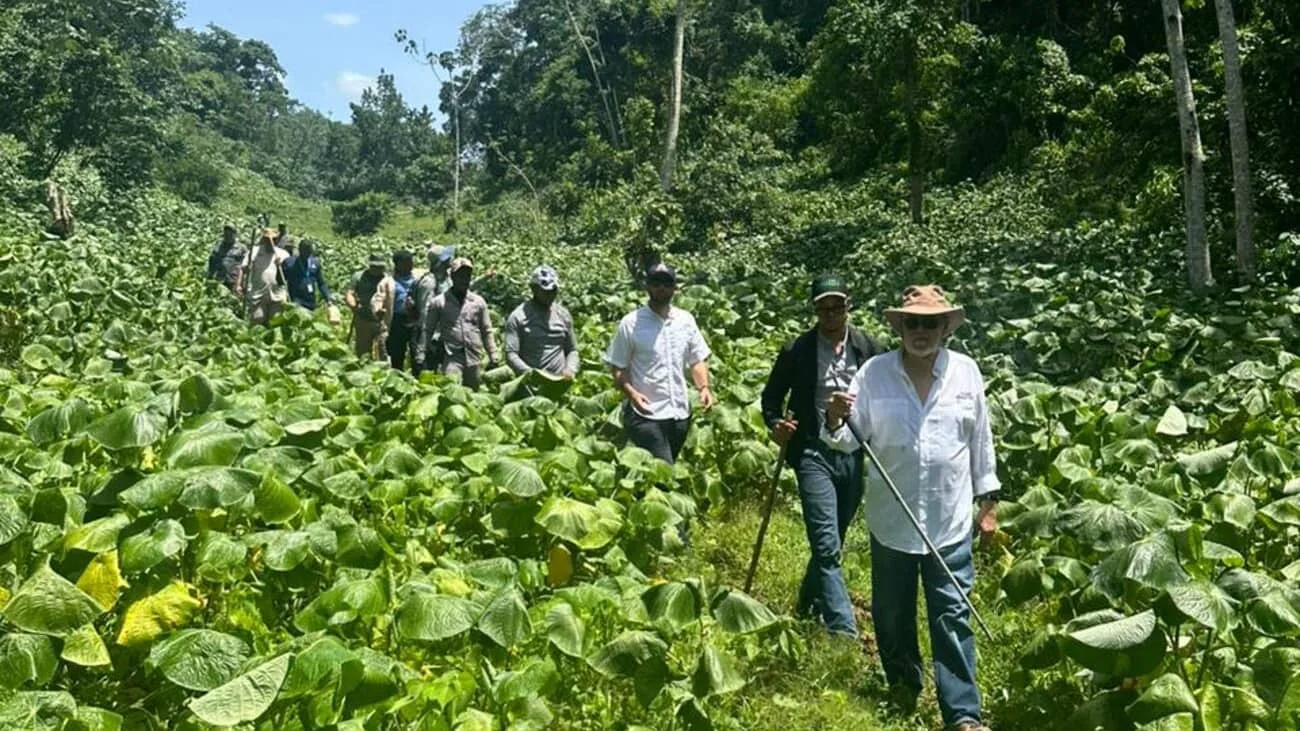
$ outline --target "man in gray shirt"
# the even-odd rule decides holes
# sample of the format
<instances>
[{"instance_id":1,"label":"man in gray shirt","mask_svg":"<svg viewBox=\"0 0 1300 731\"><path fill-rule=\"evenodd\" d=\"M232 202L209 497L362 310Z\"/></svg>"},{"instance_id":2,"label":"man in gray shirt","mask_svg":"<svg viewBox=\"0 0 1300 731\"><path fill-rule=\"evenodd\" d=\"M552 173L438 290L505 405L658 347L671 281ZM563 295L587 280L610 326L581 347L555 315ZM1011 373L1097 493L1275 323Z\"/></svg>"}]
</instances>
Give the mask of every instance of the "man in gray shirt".
<instances>
[{"instance_id":1,"label":"man in gray shirt","mask_svg":"<svg viewBox=\"0 0 1300 731\"><path fill-rule=\"evenodd\" d=\"M552 267L543 265L538 267L532 274L530 282L532 298L519 305L508 318L505 327L506 362L517 375L533 369L572 379L579 369L579 356L572 318L566 307L557 302L559 282L557 273Z\"/></svg>"}]
</instances>

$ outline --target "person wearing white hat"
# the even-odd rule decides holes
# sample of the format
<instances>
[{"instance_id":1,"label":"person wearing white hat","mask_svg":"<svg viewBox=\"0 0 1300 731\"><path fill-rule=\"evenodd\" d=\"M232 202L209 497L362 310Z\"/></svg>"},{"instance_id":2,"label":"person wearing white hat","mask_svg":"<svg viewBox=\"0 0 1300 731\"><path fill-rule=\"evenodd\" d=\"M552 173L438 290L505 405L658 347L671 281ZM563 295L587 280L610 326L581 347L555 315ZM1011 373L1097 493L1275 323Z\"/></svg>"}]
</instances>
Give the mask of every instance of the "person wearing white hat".
<instances>
[{"instance_id":1,"label":"person wearing white hat","mask_svg":"<svg viewBox=\"0 0 1300 731\"><path fill-rule=\"evenodd\" d=\"M579 368L580 361L572 317L566 307L557 301L559 286L558 274L551 266L543 265L534 270L530 279L531 299L520 304L510 315L505 326L505 361L514 373L521 374L534 369L570 379L574 378Z\"/></svg>"}]
</instances>

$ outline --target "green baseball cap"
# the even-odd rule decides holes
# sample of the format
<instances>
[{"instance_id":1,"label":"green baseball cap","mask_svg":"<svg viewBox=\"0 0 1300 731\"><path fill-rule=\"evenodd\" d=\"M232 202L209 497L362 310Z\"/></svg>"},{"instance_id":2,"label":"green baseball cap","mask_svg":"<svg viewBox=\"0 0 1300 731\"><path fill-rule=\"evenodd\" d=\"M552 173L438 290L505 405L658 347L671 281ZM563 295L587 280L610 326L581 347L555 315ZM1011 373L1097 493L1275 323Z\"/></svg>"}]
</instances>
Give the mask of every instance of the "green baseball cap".
<instances>
[{"instance_id":1,"label":"green baseball cap","mask_svg":"<svg viewBox=\"0 0 1300 731\"><path fill-rule=\"evenodd\" d=\"M819 275L814 279L812 287L812 298L815 303L828 296L837 296L848 299L848 287L842 278L836 275L827 273Z\"/></svg>"}]
</instances>

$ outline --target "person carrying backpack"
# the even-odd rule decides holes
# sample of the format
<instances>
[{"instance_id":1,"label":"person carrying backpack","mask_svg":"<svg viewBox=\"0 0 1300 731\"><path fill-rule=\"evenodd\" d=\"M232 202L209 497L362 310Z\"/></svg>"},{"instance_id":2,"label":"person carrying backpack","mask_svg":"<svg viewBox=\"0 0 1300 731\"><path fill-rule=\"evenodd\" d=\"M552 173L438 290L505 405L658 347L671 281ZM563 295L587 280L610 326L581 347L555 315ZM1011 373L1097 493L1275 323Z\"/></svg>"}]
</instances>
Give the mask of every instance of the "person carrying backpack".
<instances>
[{"instance_id":1,"label":"person carrying backpack","mask_svg":"<svg viewBox=\"0 0 1300 731\"><path fill-rule=\"evenodd\" d=\"M413 254L405 249L393 253L394 273L383 280L371 300L371 306L381 324L386 343L386 350L394 369L405 369L406 358L410 355L413 371L416 363L416 336L420 331L420 313L416 306L416 283L425 272L415 270Z\"/></svg>"}]
</instances>

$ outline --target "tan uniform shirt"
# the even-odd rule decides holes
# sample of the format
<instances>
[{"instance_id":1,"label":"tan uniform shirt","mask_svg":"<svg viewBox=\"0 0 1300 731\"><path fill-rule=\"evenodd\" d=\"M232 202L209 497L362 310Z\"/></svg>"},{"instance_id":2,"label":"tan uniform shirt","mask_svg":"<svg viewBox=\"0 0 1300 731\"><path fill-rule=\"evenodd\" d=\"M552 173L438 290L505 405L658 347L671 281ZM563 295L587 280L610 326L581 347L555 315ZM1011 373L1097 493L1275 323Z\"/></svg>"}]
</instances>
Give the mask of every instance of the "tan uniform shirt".
<instances>
[{"instance_id":1,"label":"tan uniform shirt","mask_svg":"<svg viewBox=\"0 0 1300 731\"><path fill-rule=\"evenodd\" d=\"M491 362L497 362L498 356L489 310L485 300L479 295L471 291L466 293L465 300L461 301L452 289L428 300L420 318L420 336L417 342L416 360L425 362L434 331L440 335L436 345L442 348L446 360L454 359L469 367L482 363L485 352Z\"/></svg>"}]
</instances>

